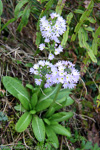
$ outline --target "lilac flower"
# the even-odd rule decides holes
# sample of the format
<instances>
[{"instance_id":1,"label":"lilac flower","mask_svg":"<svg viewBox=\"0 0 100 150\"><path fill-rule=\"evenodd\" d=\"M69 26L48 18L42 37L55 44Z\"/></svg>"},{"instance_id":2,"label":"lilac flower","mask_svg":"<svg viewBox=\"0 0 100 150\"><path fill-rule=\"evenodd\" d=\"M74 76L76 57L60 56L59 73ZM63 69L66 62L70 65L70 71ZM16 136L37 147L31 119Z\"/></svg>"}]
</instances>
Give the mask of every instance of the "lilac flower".
<instances>
[{"instance_id":1,"label":"lilac flower","mask_svg":"<svg viewBox=\"0 0 100 150\"><path fill-rule=\"evenodd\" d=\"M58 70L64 72L65 66L62 65L58 67Z\"/></svg>"},{"instance_id":2,"label":"lilac flower","mask_svg":"<svg viewBox=\"0 0 100 150\"><path fill-rule=\"evenodd\" d=\"M51 52L48 57L49 60L53 60L54 58L54 56Z\"/></svg>"},{"instance_id":3,"label":"lilac flower","mask_svg":"<svg viewBox=\"0 0 100 150\"><path fill-rule=\"evenodd\" d=\"M33 68L34 66L34 69L38 69L39 67L39 65L38 64L34 64Z\"/></svg>"},{"instance_id":4,"label":"lilac flower","mask_svg":"<svg viewBox=\"0 0 100 150\"><path fill-rule=\"evenodd\" d=\"M64 77L66 78L66 82L72 81L71 80L71 76L72 75L68 74Z\"/></svg>"},{"instance_id":5,"label":"lilac flower","mask_svg":"<svg viewBox=\"0 0 100 150\"><path fill-rule=\"evenodd\" d=\"M60 77L59 76L59 81L60 83L64 83L65 81L65 80L64 76Z\"/></svg>"},{"instance_id":6,"label":"lilac flower","mask_svg":"<svg viewBox=\"0 0 100 150\"><path fill-rule=\"evenodd\" d=\"M67 89L69 87L69 83L67 82L66 81L63 85L64 89Z\"/></svg>"},{"instance_id":7,"label":"lilac flower","mask_svg":"<svg viewBox=\"0 0 100 150\"><path fill-rule=\"evenodd\" d=\"M58 84L59 82L60 84L59 80L59 76L55 76L53 80L53 82Z\"/></svg>"},{"instance_id":8,"label":"lilac flower","mask_svg":"<svg viewBox=\"0 0 100 150\"><path fill-rule=\"evenodd\" d=\"M49 22L46 18L46 16L42 17L40 20L40 30L42 35L45 39L49 39L44 42L46 42L50 40L54 40L55 42L60 43L59 39L58 38L59 36L63 34L66 29L66 21L62 18L63 17L58 14L53 12L53 13L50 14L50 15L51 18ZM53 19L56 18L55 25L53 22L52 24L52 19Z\"/></svg>"},{"instance_id":9,"label":"lilac flower","mask_svg":"<svg viewBox=\"0 0 100 150\"><path fill-rule=\"evenodd\" d=\"M62 46L60 44L58 48L61 53L63 50Z\"/></svg>"},{"instance_id":10,"label":"lilac flower","mask_svg":"<svg viewBox=\"0 0 100 150\"><path fill-rule=\"evenodd\" d=\"M49 38L46 38L44 41L47 43L51 42L50 41Z\"/></svg>"},{"instance_id":11,"label":"lilac flower","mask_svg":"<svg viewBox=\"0 0 100 150\"><path fill-rule=\"evenodd\" d=\"M31 74L34 73L34 68L30 68L30 72Z\"/></svg>"},{"instance_id":12,"label":"lilac flower","mask_svg":"<svg viewBox=\"0 0 100 150\"><path fill-rule=\"evenodd\" d=\"M34 70L34 74L37 75L40 73L36 70Z\"/></svg>"},{"instance_id":13,"label":"lilac flower","mask_svg":"<svg viewBox=\"0 0 100 150\"><path fill-rule=\"evenodd\" d=\"M64 76L66 73L63 71L59 71L59 76Z\"/></svg>"},{"instance_id":14,"label":"lilac flower","mask_svg":"<svg viewBox=\"0 0 100 150\"><path fill-rule=\"evenodd\" d=\"M42 61L41 59L38 63L39 65L44 66L45 65L45 61L44 60Z\"/></svg>"},{"instance_id":15,"label":"lilac flower","mask_svg":"<svg viewBox=\"0 0 100 150\"><path fill-rule=\"evenodd\" d=\"M51 86L51 83L47 82L46 82L44 86L46 88L47 88Z\"/></svg>"},{"instance_id":16,"label":"lilac flower","mask_svg":"<svg viewBox=\"0 0 100 150\"><path fill-rule=\"evenodd\" d=\"M55 65L55 66L60 67L62 64L61 60L60 62L59 60Z\"/></svg>"},{"instance_id":17,"label":"lilac flower","mask_svg":"<svg viewBox=\"0 0 100 150\"><path fill-rule=\"evenodd\" d=\"M70 83L68 87L70 89L74 88L75 87L75 83Z\"/></svg>"},{"instance_id":18,"label":"lilac flower","mask_svg":"<svg viewBox=\"0 0 100 150\"><path fill-rule=\"evenodd\" d=\"M59 16L59 14L53 13L50 14L50 15L53 20L54 18Z\"/></svg>"},{"instance_id":19,"label":"lilac flower","mask_svg":"<svg viewBox=\"0 0 100 150\"><path fill-rule=\"evenodd\" d=\"M35 79L35 83L38 85L41 85L42 79Z\"/></svg>"},{"instance_id":20,"label":"lilac flower","mask_svg":"<svg viewBox=\"0 0 100 150\"><path fill-rule=\"evenodd\" d=\"M32 73L40 76L40 79L35 79L35 83L38 85L40 85L42 81L42 77L43 78L45 79L45 83L44 87L46 88L52 86L53 84L57 84L62 83L62 85L64 88L68 88L71 89L75 87L77 82L78 82L80 76L79 72L75 69L75 65L68 61L60 61L55 64L53 64L48 61L40 60L42 61L40 61L31 68L30 69L30 73Z\"/></svg>"},{"instance_id":21,"label":"lilac flower","mask_svg":"<svg viewBox=\"0 0 100 150\"><path fill-rule=\"evenodd\" d=\"M45 44L43 43L39 45L39 48L41 51L44 50L45 46Z\"/></svg>"},{"instance_id":22,"label":"lilac flower","mask_svg":"<svg viewBox=\"0 0 100 150\"><path fill-rule=\"evenodd\" d=\"M59 53L63 51L63 49L61 45L59 45L59 47L55 49L55 53L54 51L55 55L61 54Z\"/></svg>"},{"instance_id":23,"label":"lilac flower","mask_svg":"<svg viewBox=\"0 0 100 150\"><path fill-rule=\"evenodd\" d=\"M59 46L57 45L59 44L55 43L55 47Z\"/></svg>"}]
</instances>

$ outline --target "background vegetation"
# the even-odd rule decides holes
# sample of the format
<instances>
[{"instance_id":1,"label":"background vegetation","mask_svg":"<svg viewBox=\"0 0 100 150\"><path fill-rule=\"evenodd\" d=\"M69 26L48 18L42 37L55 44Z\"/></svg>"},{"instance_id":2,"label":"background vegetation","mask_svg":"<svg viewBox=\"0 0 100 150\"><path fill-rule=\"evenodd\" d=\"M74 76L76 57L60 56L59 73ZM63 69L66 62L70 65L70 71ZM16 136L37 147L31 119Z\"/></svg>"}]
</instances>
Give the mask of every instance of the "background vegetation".
<instances>
[{"instance_id":1,"label":"background vegetation","mask_svg":"<svg viewBox=\"0 0 100 150\"><path fill-rule=\"evenodd\" d=\"M40 59L46 59L46 54L42 53L38 48L39 45L42 40L41 34L39 30L39 20L42 16L47 15L55 11L60 14L66 19L67 25L67 30L63 37L62 44L64 48L64 52L56 59L61 60L69 60L75 64L77 69L80 71L81 77L79 83L70 96L74 100L74 104L64 109L67 111L73 111L74 115L70 120L65 122L66 127L70 129L72 134L72 138L67 138L63 136L59 136L60 150L64 149L67 150L83 150L87 149L94 150L99 150L100 144L100 107L99 109L100 101L100 36L100 0L71 0L30 0L0 0L0 66L0 134L0 148L4 150L15 149L32 149L49 150L53 149L52 144L51 146L47 140L44 144L36 141L31 133L30 127L24 132L19 134L15 130L15 125L18 119L22 112L18 112L13 108L20 102L8 93L1 82L3 76L7 76L6 75L18 78L24 86L28 83L34 85L34 79L29 72L29 68Z\"/></svg>"}]
</instances>

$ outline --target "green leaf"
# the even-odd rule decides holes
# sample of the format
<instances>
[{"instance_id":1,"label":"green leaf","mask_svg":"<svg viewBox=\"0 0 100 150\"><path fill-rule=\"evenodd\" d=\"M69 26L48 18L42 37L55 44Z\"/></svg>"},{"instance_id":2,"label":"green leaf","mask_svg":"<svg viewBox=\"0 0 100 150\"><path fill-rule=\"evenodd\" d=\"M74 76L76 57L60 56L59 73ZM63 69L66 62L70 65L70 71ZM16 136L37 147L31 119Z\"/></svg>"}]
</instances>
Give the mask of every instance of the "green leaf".
<instances>
[{"instance_id":1,"label":"green leaf","mask_svg":"<svg viewBox=\"0 0 100 150\"><path fill-rule=\"evenodd\" d=\"M62 0L58 0L58 2L56 8L56 13L61 15L63 7L64 7L65 3L66 2Z\"/></svg>"},{"instance_id":2,"label":"green leaf","mask_svg":"<svg viewBox=\"0 0 100 150\"><path fill-rule=\"evenodd\" d=\"M20 82L14 78L9 76L6 76L2 78L2 81L4 86L8 91L8 92L18 99L18 94L22 95L24 97L26 97L24 98L28 101L26 102L30 102L30 97L28 91L27 92L26 88L24 88Z\"/></svg>"},{"instance_id":3,"label":"green leaf","mask_svg":"<svg viewBox=\"0 0 100 150\"><path fill-rule=\"evenodd\" d=\"M23 12L22 18L20 23L17 29L19 32L21 31L23 27L27 25L29 16L30 16L30 10L29 6L26 6Z\"/></svg>"},{"instance_id":4,"label":"green leaf","mask_svg":"<svg viewBox=\"0 0 100 150\"><path fill-rule=\"evenodd\" d=\"M46 112L45 116L48 117L49 117L55 112L55 108L53 107L47 112Z\"/></svg>"},{"instance_id":5,"label":"green leaf","mask_svg":"<svg viewBox=\"0 0 100 150\"><path fill-rule=\"evenodd\" d=\"M50 88L45 88L43 92L45 95L49 92L53 91L52 90L51 86ZM41 96L40 95L40 97L41 97Z\"/></svg>"},{"instance_id":6,"label":"green leaf","mask_svg":"<svg viewBox=\"0 0 100 150\"><path fill-rule=\"evenodd\" d=\"M92 146L92 143L93 142L89 141L85 144L84 149L86 150L90 149L94 146Z\"/></svg>"},{"instance_id":7,"label":"green leaf","mask_svg":"<svg viewBox=\"0 0 100 150\"><path fill-rule=\"evenodd\" d=\"M29 67L29 68L33 67L33 64L31 63L27 63L26 62L25 67Z\"/></svg>"},{"instance_id":8,"label":"green leaf","mask_svg":"<svg viewBox=\"0 0 100 150\"><path fill-rule=\"evenodd\" d=\"M0 31L1 31L7 27L8 25L16 20L17 19L13 18L9 20L8 21L8 22L4 24Z\"/></svg>"},{"instance_id":9,"label":"green leaf","mask_svg":"<svg viewBox=\"0 0 100 150\"><path fill-rule=\"evenodd\" d=\"M56 113L52 115L49 119L49 120L53 120L59 122L64 121L72 117L73 116L73 112L58 112L60 113Z\"/></svg>"},{"instance_id":10,"label":"green leaf","mask_svg":"<svg viewBox=\"0 0 100 150\"><path fill-rule=\"evenodd\" d=\"M68 91L64 89L65 90L61 90L58 95L58 96L54 105L50 110L51 111L47 111L49 112L45 114L46 117L50 117L54 112L64 107L69 106L73 104L74 100L69 96L70 92L68 89ZM64 97L62 97L63 94ZM52 98L53 100L53 95Z\"/></svg>"},{"instance_id":11,"label":"green leaf","mask_svg":"<svg viewBox=\"0 0 100 150\"><path fill-rule=\"evenodd\" d=\"M39 19L37 23L37 30L41 29L40 28L40 18L42 18L52 6L54 2L54 0L49 0L44 7L45 7L45 8L44 12L42 9L41 15L40 13ZM40 42L41 41L38 42L37 38L36 41L36 45L39 46ZM39 35L38 34L38 36L39 36Z\"/></svg>"},{"instance_id":12,"label":"green leaf","mask_svg":"<svg viewBox=\"0 0 100 150\"><path fill-rule=\"evenodd\" d=\"M77 34L73 34L71 40L71 41L75 41L76 37Z\"/></svg>"},{"instance_id":13,"label":"green leaf","mask_svg":"<svg viewBox=\"0 0 100 150\"><path fill-rule=\"evenodd\" d=\"M93 51L86 41L88 40L88 35L86 31L81 27L80 28L78 32L78 36L79 42L80 47L86 48L87 50L87 52L93 62L97 63L97 60L94 54L93 55Z\"/></svg>"},{"instance_id":14,"label":"green leaf","mask_svg":"<svg viewBox=\"0 0 100 150\"><path fill-rule=\"evenodd\" d=\"M36 138L39 142L44 142L45 138L45 128L43 120L39 118L39 117L35 115L33 118L32 122L32 126L34 134Z\"/></svg>"},{"instance_id":15,"label":"green leaf","mask_svg":"<svg viewBox=\"0 0 100 150\"><path fill-rule=\"evenodd\" d=\"M0 0L0 17L2 15L3 11L3 5L2 0Z\"/></svg>"},{"instance_id":16,"label":"green leaf","mask_svg":"<svg viewBox=\"0 0 100 150\"><path fill-rule=\"evenodd\" d=\"M40 101L47 100L45 99L51 98L52 95L54 95L59 87L59 84L55 87L51 89L53 90L47 93L45 94L47 95L42 94L39 100Z\"/></svg>"},{"instance_id":17,"label":"green leaf","mask_svg":"<svg viewBox=\"0 0 100 150\"><path fill-rule=\"evenodd\" d=\"M92 49L94 54L97 55L97 51L98 45L97 46L98 37L100 34L100 25L96 31L95 30L94 38L92 44Z\"/></svg>"},{"instance_id":18,"label":"green leaf","mask_svg":"<svg viewBox=\"0 0 100 150\"><path fill-rule=\"evenodd\" d=\"M42 32L36 32L36 44L38 47L41 41L41 36L42 38L41 33Z\"/></svg>"},{"instance_id":19,"label":"green leaf","mask_svg":"<svg viewBox=\"0 0 100 150\"><path fill-rule=\"evenodd\" d=\"M85 30L93 32L94 29L93 28L89 26L90 27L85 27L84 26Z\"/></svg>"},{"instance_id":20,"label":"green leaf","mask_svg":"<svg viewBox=\"0 0 100 150\"><path fill-rule=\"evenodd\" d=\"M54 2L54 0L49 0L44 7L45 9L46 10L42 11L39 17L39 19L44 16L47 12L52 6ZM39 29L38 26L40 24L37 24L37 29Z\"/></svg>"},{"instance_id":21,"label":"green leaf","mask_svg":"<svg viewBox=\"0 0 100 150\"><path fill-rule=\"evenodd\" d=\"M96 20L92 17L88 17L87 20L91 23L96 23Z\"/></svg>"},{"instance_id":22,"label":"green leaf","mask_svg":"<svg viewBox=\"0 0 100 150\"><path fill-rule=\"evenodd\" d=\"M21 103L26 110L29 110L30 106L29 108L29 101L26 100L28 99L24 98L26 97L20 94L18 94L18 98Z\"/></svg>"},{"instance_id":23,"label":"green leaf","mask_svg":"<svg viewBox=\"0 0 100 150\"><path fill-rule=\"evenodd\" d=\"M69 95L70 93L71 95L71 93L69 89L61 89L59 93L58 94L56 101L57 103L61 103L65 101L67 97L68 99ZM52 95L51 97L53 100L54 96L54 95Z\"/></svg>"},{"instance_id":24,"label":"green leaf","mask_svg":"<svg viewBox=\"0 0 100 150\"><path fill-rule=\"evenodd\" d=\"M97 143L95 143L93 148L91 149L94 150L100 150L100 148Z\"/></svg>"},{"instance_id":25,"label":"green leaf","mask_svg":"<svg viewBox=\"0 0 100 150\"><path fill-rule=\"evenodd\" d=\"M18 15L20 11L21 8L27 3L28 3L28 0L23 0L19 1L19 2L15 8L15 12L14 10L15 17L18 17Z\"/></svg>"},{"instance_id":26,"label":"green leaf","mask_svg":"<svg viewBox=\"0 0 100 150\"><path fill-rule=\"evenodd\" d=\"M66 21L69 26L73 17L73 13L71 11L67 16L67 21Z\"/></svg>"},{"instance_id":27,"label":"green leaf","mask_svg":"<svg viewBox=\"0 0 100 150\"><path fill-rule=\"evenodd\" d=\"M31 103L33 109L36 105L38 100L38 99L37 95L38 94L34 93L31 98Z\"/></svg>"},{"instance_id":28,"label":"green leaf","mask_svg":"<svg viewBox=\"0 0 100 150\"><path fill-rule=\"evenodd\" d=\"M46 132L48 139L52 145L56 148L60 147L59 146L59 142L57 137L55 133L52 129L52 128L49 127L51 126L46 126Z\"/></svg>"},{"instance_id":29,"label":"green leaf","mask_svg":"<svg viewBox=\"0 0 100 150\"><path fill-rule=\"evenodd\" d=\"M45 99L40 101L39 101L36 106L36 110L37 112L40 111L44 110L50 106L50 104L54 101L51 99Z\"/></svg>"},{"instance_id":30,"label":"green leaf","mask_svg":"<svg viewBox=\"0 0 100 150\"><path fill-rule=\"evenodd\" d=\"M22 64L22 61L18 60L16 60L17 64Z\"/></svg>"},{"instance_id":31,"label":"green leaf","mask_svg":"<svg viewBox=\"0 0 100 150\"><path fill-rule=\"evenodd\" d=\"M84 21L86 21L90 14L92 10L94 5L94 1L92 0L91 0L90 4L89 4L87 9L86 10L82 15L80 18L80 19L75 28L74 32L76 32L76 33L72 35L71 41L74 41L76 38L76 36L79 30L82 25L83 23L84 25Z\"/></svg>"},{"instance_id":32,"label":"green leaf","mask_svg":"<svg viewBox=\"0 0 100 150\"><path fill-rule=\"evenodd\" d=\"M97 60L93 52L93 51L87 43L88 42L84 42L84 48L88 49L87 50L87 52L93 62L97 63Z\"/></svg>"},{"instance_id":33,"label":"green leaf","mask_svg":"<svg viewBox=\"0 0 100 150\"><path fill-rule=\"evenodd\" d=\"M14 106L14 109L18 111L25 112L26 111L22 105L16 105L18 106Z\"/></svg>"},{"instance_id":34,"label":"green leaf","mask_svg":"<svg viewBox=\"0 0 100 150\"><path fill-rule=\"evenodd\" d=\"M58 105L57 102L54 106L54 107L56 111L64 107L72 105L74 101L70 96L67 96L66 100L61 103L61 104L60 106L58 102Z\"/></svg>"},{"instance_id":35,"label":"green leaf","mask_svg":"<svg viewBox=\"0 0 100 150\"><path fill-rule=\"evenodd\" d=\"M29 15L30 17L30 9L28 5L27 5L24 10L23 13L22 20L21 20L25 27L26 24L27 26Z\"/></svg>"},{"instance_id":36,"label":"green leaf","mask_svg":"<svg viewBox=\"0 0 100 150\"><path fill-rule=\"evenodd\" d=\"M46 124L49 125L50 125L50 121L46 118L43 119Z\"/></svg>"},{"instance_id":37,"label":"green leaf","mask_svg":"<svg viewBox=\"0 0 100 150\"><path fill-rule=\"evenodd\" d=\"M93 62L97 63L97 59L96 59L95 55L94 55L92 50L91 50L87 52Z\"/></svg>"},{"instance_id":38,"label":"green leaf","mask_svg":"<svg viewBox=\"0 0 100 150\"><path fill-rule=\"evenodd\" d=\"M26 84L26 88L27 88L33 91L34 89L33 85L29 84Z\"/></svg>"},{"instance_id":39,"label":"green leaf","mask_svg":"<svg viewBox=\"0 0 100 150\"><path fill-rule=\"evenodd\" d=\"M78 36L79 42L80 47L84 47L85 44L88 39L88 35L86 31L87 30L83 30L85 29L81 27L80 28L78 32Z\"/></svg>"},{"instance_id":40,"label":"green leaf","mask_svg":"<svg viewBox=\"0 0 100 150\"><path fill-rule=\"evenodd\" d=\"M50 124L50 129L51 127L53 131L57 134L63 135L69 137L71 137L71 134L66 128L59 124L52 124L51 126Z\"/></svg>"},{"instance_id":41,"label":"green leaf","mask_svg":"<svg viewBox=\"0 0 100 150\"><path fill-rule=\"evenodd\" d=\"M69 106L73 104L74 102L74 100L69 96L68 96L66 101L64 102L66 102L65 105L65 106Z\"/></svg>"},{"instance_id":42,"label":"green leaf","mask_svg":"<svg viewBox=\"0 0 100 150\"><path fill-rule=\"evenodd\" d=\"M29 125L31 121L32 117L32 116L29 112L25 112L20 118L16 124L15 128L17 132L23 132Z\"/></svg>"},{"instance_id":43,"label":"green leaf","mask_svg":"<svg viewBox=\"0 0 100 150\"><path fill-rule=\"evenodd\" d=\"M31 114L36 114L36 111L35 110L31 110L30 113Z\"/></svg>"},{"instance_id":44,"label":"green leaf","mask_svg":"<svg viewBox=\"0 0 100 150\"><path fill-rule=\"evenodd\" d=\"M46 13L52 6L54 2L54 0L50 0L46 3L45 8L45 9L42 15L46 14Z\"/></svg>"},{"instance_id":45,"label":"green leaf","mask_svg":"<svg viewBox=\"0 0 100 150\"><path fill-rule=\"evenodd\" d=\"M41 2L42 3L46 1L49 1L47 0L40 0Z\"/></svg>"},{"instance_id":46,"label":"green leaf","mask_svg":"<svg viewBox=\"0 0 100 150\"><path fill-rule=\"evenodd\" d=\"M67 44L66 43L68 39L69 30L69 26L67 26L67 31L65 31L64 35L63 33L63 38L61 42L62 47L63 46Z\"/></svg>"},{"instance_id":47,"label":"green leaf","mask_svg":"<svg viewBox=\"0 0 100 150\"><path fill-rule=\"evenodd\" d=\"M77 9L73 12L76 13L83 14L85 12L83 10Z\"/></svg>"},{"instance_id":48,"label":"green leaf","mask_svg":"<svg viewBox=\"0 0 100 150\"><path fill-rule=\"evenodd\" d=\"M87 19L87 18L90 14L92 10L94 5L94 1L92 0L91 1L86 10L82 15L80 19L81 22L82 20L82 22Z\"/></svg>"}]
</instances>

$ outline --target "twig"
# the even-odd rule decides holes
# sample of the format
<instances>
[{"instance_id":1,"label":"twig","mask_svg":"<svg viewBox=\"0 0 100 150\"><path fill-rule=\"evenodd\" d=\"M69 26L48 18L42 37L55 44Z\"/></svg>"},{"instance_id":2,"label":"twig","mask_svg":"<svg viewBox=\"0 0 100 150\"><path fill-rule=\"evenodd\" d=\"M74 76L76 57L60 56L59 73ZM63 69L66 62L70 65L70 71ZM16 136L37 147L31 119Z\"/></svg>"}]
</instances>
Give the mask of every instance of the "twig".
<instances>
[{"instance_id":1,"label":"twig","mask_svg":"<svg viewBox=\"0 0 100 150\"><path fill-rule=\"evenodd\" d=\"M87 95L87 89L85 85L85 83L80 76L80 80L83 84L85 91L86 91L85 96Z\"/></svg>"}]
</instances>

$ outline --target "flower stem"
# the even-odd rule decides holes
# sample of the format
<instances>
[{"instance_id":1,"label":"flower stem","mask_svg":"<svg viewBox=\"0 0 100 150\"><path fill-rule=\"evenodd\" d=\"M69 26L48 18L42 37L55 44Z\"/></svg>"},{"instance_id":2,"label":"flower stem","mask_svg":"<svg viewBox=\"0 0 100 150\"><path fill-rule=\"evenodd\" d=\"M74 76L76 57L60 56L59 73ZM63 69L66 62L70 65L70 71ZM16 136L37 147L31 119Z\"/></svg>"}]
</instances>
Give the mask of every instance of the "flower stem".
<instances>
[{"instance_id":1,"label":"flower stem","mask_svg":"<svg viewBox=\"0 0 100 150\"><path fill-rule=\"evenodd\" d=\"M41 88L43 87L44 83L44 79L43 79L41 84L38 89L36 93L37 93L37 97L39 93Z\"/></svg>"},{"instance_id":2,"label":"flower stem","mask_svg":"<svg viewBox=\"0 0 100 150\"><path fill-rule=\"evenodd\" d=\"M47 112L46 111L46 115L48 115L49 111L50 113L53 106L54 105L58 95L62 85L60 82L56 93L52 103L51 104Z\"/></svg>"}]
</instances>

